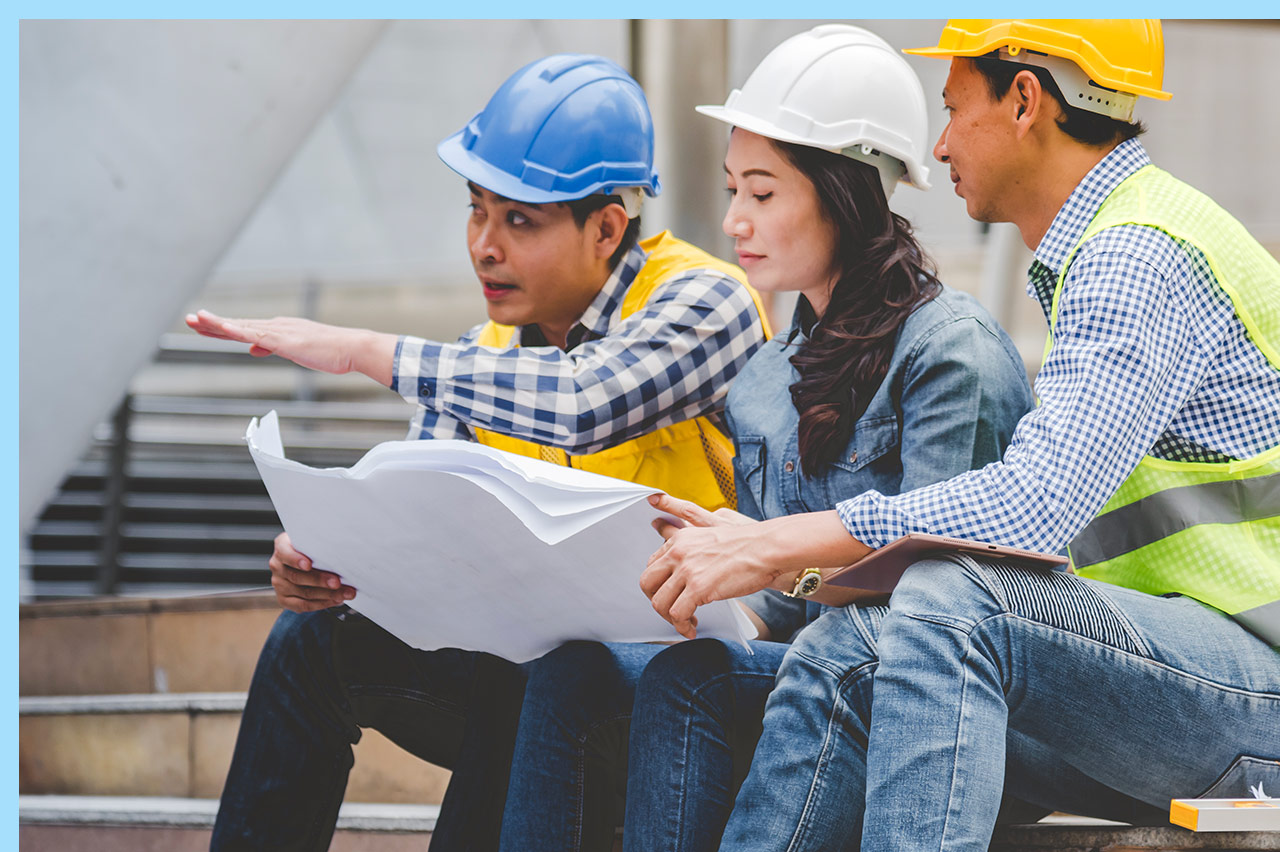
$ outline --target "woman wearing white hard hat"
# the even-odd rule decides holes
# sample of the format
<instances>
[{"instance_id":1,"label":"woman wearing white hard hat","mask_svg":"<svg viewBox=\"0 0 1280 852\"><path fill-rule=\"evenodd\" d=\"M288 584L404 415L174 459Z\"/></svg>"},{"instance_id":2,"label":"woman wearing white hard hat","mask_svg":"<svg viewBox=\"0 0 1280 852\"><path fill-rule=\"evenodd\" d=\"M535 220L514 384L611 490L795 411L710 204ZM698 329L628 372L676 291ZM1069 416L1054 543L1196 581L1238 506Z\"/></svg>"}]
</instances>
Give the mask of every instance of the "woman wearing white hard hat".
<instances>
[{"instance_id":1,"label":"woman wearing white hard hat","mask_svg":"<svg viewBox=\"0 0 1280 852\"><path fill-rule=\"evenodd\" d=\"M755 354L729 391L726 417L736 448L734 467L739 512L711 512L665 496L660 507L690 524L712 528L825 509L868 489L890 494L923 486L999 459L1031 397L1021 360L1004 331L974 300L939 283L905 220L888 209L888 197L899 183L927 189L925 100L919 81L902 57L874 34L848 25L823 25L789 39L773 50L724 105L697 110L733 125L724 165L730 201L723 225L754 288L800 294L792 326ZM804 574L793 584L744 599L761 634L750 649L714 638L673 645L570 643L531 665L502 829L503 849L611 849L625 794L624 848L645 851L715 849L750 759L769 691L793 633L820 628L825 603L829 618L878 618L883 608L848 606L855 592L813 588L813 578ZM640 584L650 596L667 579L648 571ZM716 598L736 598L744 591L723 587Z\"/></svg>"}]
</instances>

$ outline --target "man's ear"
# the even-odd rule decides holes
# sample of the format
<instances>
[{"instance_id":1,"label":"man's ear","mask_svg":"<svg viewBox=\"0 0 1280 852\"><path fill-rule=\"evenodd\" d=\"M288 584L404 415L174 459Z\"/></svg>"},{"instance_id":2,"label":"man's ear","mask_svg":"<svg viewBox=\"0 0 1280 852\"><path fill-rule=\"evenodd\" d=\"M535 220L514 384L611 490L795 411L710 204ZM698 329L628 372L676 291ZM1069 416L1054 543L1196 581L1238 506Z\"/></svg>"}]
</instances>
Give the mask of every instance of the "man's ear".
<instances>
[{"instance_id":1,"label":"man's ear","mask_svg":"<svg viewBox=\"0 0 1280 852\"><path fill-rule=\"evenodd\" d=\"M595 254L597 258L606 259L612 257L623 240L629 221L625 211L620 204L611 203L592 214L599 217L598 228L595 241Z\"/></svg>"},{"instance_id":2,"label":"man's ear","mask_svg":"<svg viewBox=\"0 0 1280 852\"><path fill-rule=\"evenodd\" d=\"M1022 70L1017 73L1011 84L1009 92L1017 136L1020 138L1026 135L1042 114L1049 112L1047 102L1053 100L1044 90L1038 77L1031 70Z\"/></svg>"}]
</instances>

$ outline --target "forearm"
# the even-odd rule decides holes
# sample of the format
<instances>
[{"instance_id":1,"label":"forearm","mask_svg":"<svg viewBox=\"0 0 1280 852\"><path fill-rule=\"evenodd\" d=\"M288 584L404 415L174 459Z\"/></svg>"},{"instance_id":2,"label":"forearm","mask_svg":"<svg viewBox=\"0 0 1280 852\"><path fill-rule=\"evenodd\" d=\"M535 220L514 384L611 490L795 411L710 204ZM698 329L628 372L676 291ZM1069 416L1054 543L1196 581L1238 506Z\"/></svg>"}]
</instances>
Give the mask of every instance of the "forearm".
<instances>
[{"instance_id":1,"label":"forearm","mask_svg":"<svg viewBox=\"0 0 1280 852\"><path fill-rule=\"evenodd\" d=\"M397 335L360 329L346 329L352 333L348 343L351 359L351 369L355 372L360 372L387 387L392 386L394 360L399 339Z\"/></svg>"},{"instance_id":2,"label":"forearm","mask_svg":"<svg viewBox=\"0 0 1280 852\"><path fill-rule=\"evenodd\" d=\"M780 590L791 591L798 573L811 567L823 569L824 575L857 561L871 552L872 548L851 536L835 509L826 511L785 516L760 522L752 527L758 543L759 557L768 567L773 579L770 585Z\"/></svg>"}]
</instances>

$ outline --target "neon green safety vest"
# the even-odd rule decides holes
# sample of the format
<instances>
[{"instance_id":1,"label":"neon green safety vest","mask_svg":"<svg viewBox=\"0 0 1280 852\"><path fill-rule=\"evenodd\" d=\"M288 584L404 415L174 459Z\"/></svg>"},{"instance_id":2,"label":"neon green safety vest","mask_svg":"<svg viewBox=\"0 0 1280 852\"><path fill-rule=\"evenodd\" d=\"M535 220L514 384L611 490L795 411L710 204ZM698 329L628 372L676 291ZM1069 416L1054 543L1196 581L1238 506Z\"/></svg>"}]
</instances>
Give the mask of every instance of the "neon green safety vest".
<instances>
[{"instance_id":1,"label":"neon green safety vest","mask_svg":"<svg viewBox=\"0 0 1280 852\"><path fill-rule=\"evenodd\" d=\"M664 427L595 453L571 455L562 450L483 429L473 429L477 440L485 445L658 488L675 497L694 502L709 510L737 506L732 472L733 444L707 417L697 417ZM629 287L620 310L623 319L642 308L664 283L695 269L714 269L739 281L749 291L764 328L765 337L770 336L767 320L757 293L745 284L744 271L664 232L639 243L647 253L646 261ZM488 322L475 340L478 345L502 347L508 346L515 328Z\"/></svg>"},{"instance_id":2,"label":"neon green safety vest","mask_svg":"<svg viewBox=\"0 0 1280 852\"><path fill-rule=\"evenodd\" d=\"M1153 594L1181 593L1224 611L1272 645L1280 648L1280 445L1249 458L1228 463L1185 463L1146 456L1069 548L1074 570L1080 575ZM1107 197L1067 261L1055 287L1050 316L1049 354L1062 286L1072 259L1082 243L1106 228L1132 223L1157 228L1201 250L1253 342L1273 367L1280 367L1280 265L1226 212L1207 197L1150 164L1127 178Z\"/></svg>"}]
</instances>

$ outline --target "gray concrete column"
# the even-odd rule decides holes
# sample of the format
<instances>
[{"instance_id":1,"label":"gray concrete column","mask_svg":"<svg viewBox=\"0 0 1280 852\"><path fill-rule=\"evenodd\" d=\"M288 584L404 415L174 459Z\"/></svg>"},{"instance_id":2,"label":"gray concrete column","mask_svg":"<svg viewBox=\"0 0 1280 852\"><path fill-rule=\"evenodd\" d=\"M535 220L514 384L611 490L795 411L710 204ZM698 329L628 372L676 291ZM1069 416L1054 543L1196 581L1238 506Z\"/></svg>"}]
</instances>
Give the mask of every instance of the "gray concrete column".
<instances>
[{"instance_id":1,"label":"gray concrete column","mask_svg":"<svg viewBox=\"0 0 1280 852\"><path fill-rule=\"evenodd\" d=\"M728 22L723 20L637 20L631 22L631 71L644 88L655 120L656 159L663 188L662 196L646 201L644 216L646 234L668 227L680 237L729 260L734 260L731 241L723 235L720 224L724 214L724 181L722 165L728 134L728 126L693 112L696 104L722 104L728 93Z\"/></svg>"}]
</instances>

